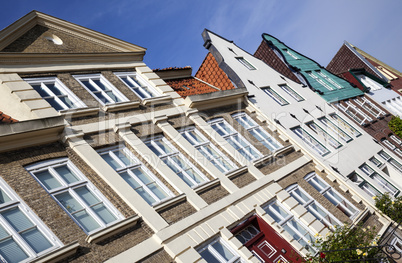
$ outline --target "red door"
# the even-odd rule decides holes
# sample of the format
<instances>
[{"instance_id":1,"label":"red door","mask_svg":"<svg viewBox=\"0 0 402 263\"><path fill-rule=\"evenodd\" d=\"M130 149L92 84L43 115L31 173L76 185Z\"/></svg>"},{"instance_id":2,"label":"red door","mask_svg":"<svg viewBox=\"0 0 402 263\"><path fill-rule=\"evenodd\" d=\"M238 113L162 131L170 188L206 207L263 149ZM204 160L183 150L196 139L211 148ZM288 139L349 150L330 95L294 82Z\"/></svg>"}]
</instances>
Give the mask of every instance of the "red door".
<instances>
[{"instance_id":1,"label":"red door","mask_svg":"<svg viewBox=\"0 0 402 263\"><path fill-rule=\"evenodd\" d=\"M281 262L303 262L302 258L287 241L277 234L275 230L259 217L254 215L234 228L232 232L240 242L241 242L262 262L274 263Z\"/></svg>"}]
</instances>

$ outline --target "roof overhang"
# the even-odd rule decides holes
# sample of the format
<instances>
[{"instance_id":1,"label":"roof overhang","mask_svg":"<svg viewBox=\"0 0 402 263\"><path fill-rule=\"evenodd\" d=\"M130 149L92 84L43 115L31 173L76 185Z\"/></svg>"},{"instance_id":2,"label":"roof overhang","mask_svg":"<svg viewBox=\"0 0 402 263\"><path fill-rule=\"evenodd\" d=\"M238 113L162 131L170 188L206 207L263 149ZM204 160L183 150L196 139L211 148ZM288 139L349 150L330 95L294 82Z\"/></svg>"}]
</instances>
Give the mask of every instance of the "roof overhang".
<instances>
[{"instance_id":1,"label":"roof overhang","mask_svg":"<svg viewBox=\"0 0 402 263\"><path fill-rule=\"evenodd\" d=\"M0 125L0 152L4 152L12 150L15 150L32 146L54 142L59 140L60 136L63 131L65 127L64 119L63 115L54 117L32 120L27 121L23 121L11 124L4 124Z\"/></svg>"},{"instance_id":2,"label":"roof overhang","mask_svg":"<svg viewBox=\"0 0 402 263\"><path fill-rule=\"evenodd\" d=\"M207 109L214 108L231 105L243 102L248 94L247 88L238 88L236 89L226 90L222 91L218 91L210 93L195 95L188 96L184 101L185 105L191 108L195 108L199 110L203 110Z\"/></svg>"},{"instance_id":3,"label":"roof overhang","mask_svg":"<svg viewBox=\"0 0 402 263\"><path fill-rule=\"evenodd\" d=\"M186 67L184 68L177 68L158 70L154 70L154 74L155 72L161 79L165 80L178 79L183 78L187 78L191 77L192 72L192 68L190 67Z\"/></svg>"}]
</instances>

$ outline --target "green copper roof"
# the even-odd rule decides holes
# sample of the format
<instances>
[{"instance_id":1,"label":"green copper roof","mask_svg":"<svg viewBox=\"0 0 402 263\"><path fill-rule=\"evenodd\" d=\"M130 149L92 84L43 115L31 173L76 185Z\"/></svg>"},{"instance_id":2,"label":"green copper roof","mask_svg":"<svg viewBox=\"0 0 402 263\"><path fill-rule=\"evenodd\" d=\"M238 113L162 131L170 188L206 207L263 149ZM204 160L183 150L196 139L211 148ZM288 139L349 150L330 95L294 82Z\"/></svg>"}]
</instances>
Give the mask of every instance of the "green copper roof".
<instances>
[{"instance_id":1,"label":"green copper roof","mask_svg":"<svg viewBox=\"0 0 402 263\"><path fill-rule=\"evenodd\" d=\"M352 86L350 83L326 70L313 60L293 50L271 35L263 34L263 38L278 51L281 53L286 63L295 70L300 72L313 90L318 91L318 94L328 102L333 102L358 96L364 94L361 90Z\"/></svg>"}]
</instances>

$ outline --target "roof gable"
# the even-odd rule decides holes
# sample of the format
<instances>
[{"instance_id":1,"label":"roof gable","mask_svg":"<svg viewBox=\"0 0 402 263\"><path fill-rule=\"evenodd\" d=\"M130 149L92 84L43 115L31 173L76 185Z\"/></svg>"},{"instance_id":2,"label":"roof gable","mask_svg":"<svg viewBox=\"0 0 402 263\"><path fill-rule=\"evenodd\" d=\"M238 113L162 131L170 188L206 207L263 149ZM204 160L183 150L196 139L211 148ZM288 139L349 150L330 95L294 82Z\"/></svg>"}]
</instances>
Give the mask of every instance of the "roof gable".
<instances>
[{"instance_id":1,"label":"roof gable","mask_svg":"<svg viewBox=\"0 0 402 263\"><path fill-rule=\"evenodd\" d=\"M47 53L46 50L42 50L38 49L38 45L44 41L52 42L48 40L54 36L59 38L63 43L60 48L64 45L63 37L74 38L77 42L73 44L70 39L66 39L68 44L65 48L71 52L78 53L74 47L84 43L87 45L83 50L91 53L96 52L145 52L145 48L120 40L98 32L51 16L37 11L32 11L1 31L0 32L0 50L3 52L21 52L38 53ZM22 46L21 42L26 41L36 44L30 48ZM48 50L50 52L58 50L56 46L52 49ZM96 46L89 49L89 44ZM59 51L55 53L68 52L69 51ZM52 44L57 46L57 44Z\"/></svg>"}]
</instances>

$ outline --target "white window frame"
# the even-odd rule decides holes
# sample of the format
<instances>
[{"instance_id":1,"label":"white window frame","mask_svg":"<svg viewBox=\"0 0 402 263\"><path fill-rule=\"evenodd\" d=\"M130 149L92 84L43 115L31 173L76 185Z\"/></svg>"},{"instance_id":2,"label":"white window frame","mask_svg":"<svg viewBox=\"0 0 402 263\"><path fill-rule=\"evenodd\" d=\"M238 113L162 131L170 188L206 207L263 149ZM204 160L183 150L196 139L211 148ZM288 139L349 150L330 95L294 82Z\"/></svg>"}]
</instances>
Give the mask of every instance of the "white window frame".
<instances>
[{"instance_id":1,"label":"white window frame","mask_svg":"<svg viewBox=\"0 0 402 263\"><path fill-rule=\"evenodd\" d=\"M366 122L364 121L371 122L373 119L349 101L345 101L345 102L347 105L346 107L343 105L339 103L335 103L336 108L337 107L347 114L352 118L357 121L360 125L362 125Z\"/></svg>"},{"instance_id":2,"label":"white window frame","mask_svg":"<svg viewBox=\"0 0 402 263\"><path fill-rule=\"evenodd\" d=\"M0 226L6 231L9 236L1 239L1 241L5 240L9 238L13 239L14 241L27 256L27 258L19 262L29 262L36 258L41 256L59 247L63 246L63 244L42 221L8 185L1 177L0 179L0 189L8 196L10 200L0 205ZM47 239L52 246L38 253L28 244L20 234L20 232L28 231L35 228ZM17 209L31 222L33 226L27 229L18 232L2 215L5 211ZM7 262L4 257L0 253L0 262Z\"/></svg>"},{"instance_id":3,"label":"white window frame","mask_svg":"<svg viewBox=\"0 0 402 263\"><path fill-rule=\"evenodd\" d=\"M234 249L233 249L225 242L220 237L218 238L213 239L215 240L210 241L206 244L202 245L201 247L197 248L197 252L201 255L202 252L206 250L217 260L221 263L245 263L246 261L242 259ZM231 259L227 260L212 246L216 243L220 243L220 245L227 249L233 256Z\"/></svg>"},{"instance_id":4,"label":"white window frame","mask_svg":"<svg viewBox=\"0 0 402 263\"><path fill-rule=\"evenodd\" d=\"M387 153L385 151L381 150L382 151L378 152L378 155L383 158L383 159L389 163L400 172L402 173L402 165L397 161L393 158Z\"/></svg>"},{"instance_id":5,"label":"white window frame","mask_svg":"<svg viewBox=\"0 0 402 263\"><path fill-rule=\"evenodd\" d=\"M393 150L397 147L396 146L386 139L383 139L381 142L383 143L392 150Z\"/></svg>"},{"instance_id":6,"label":"white window frame","mask_svg":"<svg viewBox=\"0 0 402 263\"><path fill-rule=\"evenodd\" d=\"M256 70L257 68L247 60L243 57L236 57L237 62L238 61L248 69L251 70Z\"/></svg>"},{"instance_id":7,"label":"white window frame","mask_svg":"<svg viewBox=\"0 0 402 263\"><path fill-rule=\"evenodd\" d=\"M247 140L239 133L228 123L222 118L217 118L212 120L208 121L209 125L217 132L231 145L236 149L236 151L249 161L258 159L264 156ZM255 156L245 149L248 148L255 153ZM221 124L226 127L226 129L222 128ZM247 146L242 146L242 142ZM237 136L237 140L235 139Z\"/></svg>"},{"instance_id":8,"label":"white window frame","mask_svg":"<svg viewBox=\"0 0 402 263\"><path fill-rule=\"evenodd\" d=\"M161 202L170 198L174 197L174 195L154 174L137 158L134 155L126 146L121 147L117 146L98 150L99 155L103 158L104 155L107 155L115 161L121 168L115 168L115 170L121 177L123 173L126 173L140 186L133 189L141 196L140 192L136 189L141 188L147 194L156 201L149 203L143 196L143 199L153 206ZM151 184L156 184L163 192L167 196L164 198L160 198L152 191L148 185L153 185ZM148 183L144 183L141 179L137 177L133 171L131 171L135 169L139 169L152 181ZM124 163L116 152L119 152L120 150L130 162L129 166Z\"/></svg>"},{"instance_id":9,"label":"white window frame","mask_svg":"<svg viewBox=\"0 0 402 263\"><path fill-rule=\"evenodd\" d=\"M379 118L386 115L386 113L378 107L372 102L367 99L368 98L362 97L357 97L352 100L365 109L376 118Z\"/></svg>"},{"instance_id":10,"label":"white window frame","mask_svg":"<svg viewBox=\"0 0 402 263\"><path fill-rule=\"evenodd\" d=\"M394 237L394 239L392 240L390 244L401 254L402 254L402 240L398 237ZM397 244L398 242L398 246Z\"/></svg>"},{"instance_id":11,"label":"white window frame","mask_svg":"<svg viewBox=\"0 0 402 263\"><path fill-rule=\"evenodd\" d=\"M402 142L398 137L394 135L390 135L389 137L395 142L399 145L401 145L402 143Z\"/></svg>"},{"instance_id":12,"label":"white window frame","mask_svg":"<svg viewBox=\"0 0 402 263\"><path fill-rule=\"evenodd\" d=\"M349 177L354 184L355 184L371 197L378 196L382 194L382 192L380 191L365 179L360 175L358 173L354 173L350 176ZM356 178L353 178L353 176L356 176Z\"/></svg>"},{"instance_id":13,"label":"white window frame","mask_svg":"<svg viewBox=\"0 0 402 263\"><path fill-rule=\"evenodd\" d=\"M280 203L276 200L269 202L266 206L262 207L268 215L274 214L273 220L278 224L287 232L294 238L294 240L298 242L301 246L314 253L317 252L310 244L315 241L314 235L310 229L306 226L287 209ZM307 234L304 234L300 232L292 225L292 221L300 226ZM287 214L287 216L283 216L272 206L277 205L281 210ZM287 231L287 227L296 234L300 238L296 240L293 234ZM306 237L309 236L310 240Z\"/></svg>"},{"instance_id":14,"label":"white window frame","mask_svg":"<svg viewBox=\"0 0 402 263\"><path fill-rule=\"evenodd\" d=\"M331 91L334 90L336 89L334 88L329 85L318 76L314 73L311 71L306 71L307 74L317 82L320 84L325 88Z\"/></svg>"},{"instance_id":15,"label":"white window frame","mask_svg":"<svg viewBox=\"0 0 402 263\"><path fill-rule=\"evenodd\" d=\"M330 119L326 117L323 117L318 119L322 124L334 132L340 138L345 142L347 143L353 140L353 138L330 120Z\"/></svg>"},{"instance_id":16,"label":"white window frame","mask_svg":"<svg viewBox=\"0 0 402 263\"><path fill-rule=\"evenodd\" d=\"M124 218L122 215L110 202L81 172L68 158L60 158L60 159L45 161L25 167L37 181L72 219L75 222L83 229L83 231L89 235L107 227L115 224ZM86 211L89 216L100 226L92 231L87 231L84 226L80 224L78 220L76 220L72 213L57 199L56 195L67 193L78 203L82 206L82 209L73 212ZM61 186L53 189L49 189L36 177L35 173L41 172L43 171L48 171ZM109 223L104 223L100 217L93 211L91 207L102 203L116 219ZM73 190L84 187L100 201L94 205L89 205ZM68 183L53 169L62 166L67 166L69 169L75 176L79 180L76 182Z\"/></svg>"},{"instance_id":17,"label":"white window frame","mask_svg":"<svg viewBox=\"0 0 402 263\"><path fill-rule=\"evenodd\" d=\"M194 188L205 183L209 181L209 179L195 166L174 147L164 136L160 135L161 136L156 136L151 139L144 142L151 150L150 145L159 152L162 154L154 152L168 167L180 177L179 174L181 173L186 179L184 182L192 188ZM200 182L198 182L189 175L179 164L174 161L175 157L179 159L186 165L193 170L196 176L198 176ZM157 141L161 141L170 148L172 152L166 153L162 148L158 146ZM169 167L168 162L172 164L173 168ZM177 170L177 172L174 171Z\"/></svg>"},{"instance_id":18,"label":"white window frame","mask_svg":"<svg viewBox=\"0 0 402 263\"><path fill-rule=\"evenodd\" d=\"M359 211L359 209L357 208L351 203L348 200L329 185L314 172L312 172L304 177L304 179L318 191L334 205L350 218L352 219L358 215ZM355 210L355 212L354 212L348 208L348 206ZM335 197L338 196L341 200ZM329 200L332 199L333 201Z\"/></svg>"},{"instance_id":19,"label":"white window frame","mask_svg":"<svg viewBox=\"0 0 402 263\"><path fill-rule=\"evenodd\" d=\"M369 90L372 91L379 90L383 88L383 86L374 80L367 76L363 74L356 74L356 76L361 83L367 88L371 89Z\"/></svg>"},{"instance_id":20,"label":"white window frame","mask_svg":"<svg viewBox=\"0 0 402 263\"><path fill-rule=\"evenodd\" d=\"M114 72L114 74L142 100L150 98L153 98L161 96L148 82L137 73L135 72ZM132 85L130 86L125 80L124 82L123 78L127 78L127 81Z\"/></svg>"},{"instance_id":21,"label":"white window frame","mask_svg":"<svg viewBox=\"0 0 402 263\"><path fill-rule=\"evenodd\" d=\"M318 135L326 142L331 146L336 149L342 147L342 144L337 140L321 127L314 121L310 122L305 124Z\"/></svg>"},{"instance_id":22,"label":"white window frame","mask_svg":"<svg viewBox=\"0 0 402 263\"><path fill-rule=\"evenodd\" d=\"M261 88L264 92L280 105L283 106L288 105L289 103L288 101L281 96L275 91L270 87L268 86L269 87L265 87Z\"/></svg>"},{"instance_id":23,"label":"white window frame","mask_svg":"<svg viewBox=\"0 0 402 263\"><path fill-rule=\"evenodd\" d=\"M318 75L319 75L325 79L325 80L334 86L338 89L342 89L345 87L343 87L327 75L320 70L316 71Z\"/></svg>"},{"instance_id":24,"label":"white window frame","mask_svg":"<svg viewBox=\"0 0 402 263\"><path fill-rule=\"evenodd\" d=\"M305 191L297 184L293 184L295 185L288 186L286 189L287 192L312 214L316 217L317 221L318 220L326 226L329 227L333 227L335 223L335 225L341 226L342 224L340 221L324 208L317 202ZM317 210L314 207L314 205L318 207L323 213L325 213L329 220L325 217ZM297 190L301 192L308 200L304 200L304 198L297 193ZM333 221L333 223L330 222Z\"/></svg>"},{"instance_id":25,"label":"white window frame","mask_svg":"<svg viewBox=\"0 0 402 263\"><path fill-rule=\"evenodd\" d=\"M396 187L381 175L377 173L374 169L369 166L369 165L365 163L359 167L359 169L372 179L372 180L385 191L382 192L388 192L393 196L394 196L398 195L400 191L399 191L397 187Z\"/></svg>"},{"instance_id":26,"label":"white window frame","mask_svg":"<svg viewBox=\"0 0 402 263\"><path fill-rule=\"evenodd\" d=\"M304 142L317 153L321 156L324 156L331 152L330 151L316 139L312 136L311 136L306 130L299 126L292 129L292 131Z\"/></svg>"},{"instance_id":27,"label":"white window frame","mask_svg":"<svg viewBox=\"0 0 402 263\"><path fill-rule=\"evenodd\" d=\"M191 144L206 158L219 170L223 173L226 174L238 168L231 160L216 147L194 126L190 126L179 130L183 137ZM197 141L190 133L194 133L202 142ZM213 155L218 155L219 157L218 159ZM227 165L224 165L226 161ZM228 165L229 167L225 167Z\"/></svg>"},{"instance_id":28,"label":"white window frame","mask_svg":"<svg viewBox=\"0 0 402 263\"><path fill-rule=\"evenodd\" d=\"M379 160L377 159L379 158L377 158L373 156L373 157L369 159L375 166L380 167L383 163Z\"/></svg>"},{"instance_id":29,"label":"white window frame","mask_svg":"<svg viewBox=\"0 0 402 263\"><path fill-rule=\"evenodd\" d=\"M360 136L361 134L360 132L341 117L337 114L336 115L335 113L330 115L331 118L335 120L338 125L338 127L343 126L345 130L347 130L349 134L351 134L356 137Z\"/></svg>"},{"instance_id":30,"label":"white window frame","mask_svg":"<svg viewBox=\"0 0 402 263\"><path fill-rule=\"evenodd\" d=\"M50 96L42 96L39 91L37 91L43 99L44 99L54 108L58 111L63 111L72 109L81 108L87 107L79 98L56 77L49 77L45 78L26 78L23 80L32 86L40 85L40 87ZM63 95L58 95L53 92L46 84L53 84ZM67 97L71 102L74 105L71 107L60 99L62 97ZM53 100L62 109L56 109L49 100Z\"/></svg>"},{"instance_id":31,"label":"white window frame","mask_svg":"<svg viewBox=\"0 0 402 263\"><path fill-rule=\"evenodd\" d=\"M272 152L277 150L283 148L283 145L278 142L274 137L267 132L250 117L250 116L243 112L238 113L232 114L232 118L236 120L239 124L249 132L262 144L268 149ZM246 120L247 121L242 120L243 116Z\"/></svg>"},{"instance_id":32,"label":"white window frame","mask_svg":"<svg viewBox=\"0 0 402 263\"><path fill-rule=\"evenodd\" d=\"M304 101L304 98L300 95L288 85L286 84L280 84L282 85L278 85L278 86L294 99L298 102L303 101Z\"/></svg>"},{"instance_id":33,"label":"white window frame","mask_svg":"<svg viewBox=\"0 0 402 263\"><path fill-rule=\"evenodd\" d=\"M129 101L117 88L106 79L103 75L99 73L100 74L79 75L75 75L73 76L91 95L99 102L103 105L113 104L118 103L125 102ZM113 93L114 96L121 101L116 101L112 98L93 81L94 80L99 80L104 86L106 88ZM100 93L108 102L104 103L98 96L85 85L82 81L89 81L93 88L97 89L96 93Z\"/></svg>"}]
</instances>

